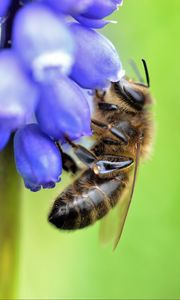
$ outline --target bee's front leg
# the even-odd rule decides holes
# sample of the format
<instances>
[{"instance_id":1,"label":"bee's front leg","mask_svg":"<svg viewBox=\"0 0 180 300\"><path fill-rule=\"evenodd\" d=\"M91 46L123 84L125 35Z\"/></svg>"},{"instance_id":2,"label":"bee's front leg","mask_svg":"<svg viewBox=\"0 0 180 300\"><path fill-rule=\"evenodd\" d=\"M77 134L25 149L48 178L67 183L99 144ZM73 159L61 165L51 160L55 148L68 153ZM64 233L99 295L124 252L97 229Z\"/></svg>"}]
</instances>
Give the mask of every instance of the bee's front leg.
<instances>
[{"instance_id":1,"label":"bee's front leg","mask_svg":"<svg viewBox=\"0 0 180 300\"><path fill-rule=\"evenodd\" d=\"M94 125L97 129L98 128L102 130L106 130L109 131L112 135L119 139L122 143L126 145L127 143L128 145L128 136L126 134L121 128L106 124L100 121L93 119L91 120L92 124L92 128Z\"/></svg>"}]
</instances>

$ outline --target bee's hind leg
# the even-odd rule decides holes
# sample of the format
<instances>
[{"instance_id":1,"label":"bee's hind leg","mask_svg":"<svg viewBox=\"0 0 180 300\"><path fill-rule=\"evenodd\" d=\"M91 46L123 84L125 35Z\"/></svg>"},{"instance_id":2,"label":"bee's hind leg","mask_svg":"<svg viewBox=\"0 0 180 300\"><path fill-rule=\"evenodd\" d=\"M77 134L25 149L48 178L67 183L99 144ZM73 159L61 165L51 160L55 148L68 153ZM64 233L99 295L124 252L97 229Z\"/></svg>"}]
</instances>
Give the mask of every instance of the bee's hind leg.
<instances>
[{"instance_id":1,"label":"bee's hind leg","mask_svg":"<svg viewBox=\"0 0 180 300\"><path fill-rule=\"evenodd\" d=\"M103 155L94 162L93 169L94 173L100 177L103 178L111 177L112 178L119 174L119 171L122 170L126 169L131 166L134 162L133 158L128 157L124 156L108 155Z\"/></svg>"},{"instance_id":2,"label":"bee's hind leg","mask_svg":"<svg viewBox=\"0 0 180 300\"><path fill-rule=\"evenodd\" d=\"M106 177L107 175L112 176L116 175L118 170L127 168L133 164L133 159L124 156L104 155L99 158L93 153L89 150L82 146L78 144L73 143L67 136L66 138L67 142L71 145L73 149L76 156L86 165L91 169L92 169L94 173L100 177Z\"/></svg>"}]
</instances>

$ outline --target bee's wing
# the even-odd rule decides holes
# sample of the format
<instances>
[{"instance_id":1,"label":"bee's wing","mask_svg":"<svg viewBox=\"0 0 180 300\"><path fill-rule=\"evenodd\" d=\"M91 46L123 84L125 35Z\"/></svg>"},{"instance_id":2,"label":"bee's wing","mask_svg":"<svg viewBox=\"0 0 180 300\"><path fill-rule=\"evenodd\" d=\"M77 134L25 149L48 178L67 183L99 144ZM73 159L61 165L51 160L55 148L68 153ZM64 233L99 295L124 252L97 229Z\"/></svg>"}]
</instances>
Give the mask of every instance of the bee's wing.
<instances>
[{"instance_id":1,"label":"bee's wing","mask_svg":"<svg viewBox=\"0 0 180 300\"><path fill-rule=\"evenodd\" d=\"M113 240L114 242L113 250L115 250L116 246L117 246L121 236L125 222L128 212L132 198L134 190L136 180L137 170L139 162L140 150L140 146L141 145L137 144L136 155L135 163L134 172L129 181L129 183L122 197L116 206L115 209L112 209L105 218L101 221L100 226L100 239L103 244L108 244L106 243Z\"/></svg>"},{"instance_id":2,"label":"bee's wing","mask_svg":"<svg viewBox=\"0 0 180 300\"><path fill-rule=\"evenodd\" d=\"M99 238L102 245L106 245L109 243L110 243L115 240L115 234L117 231L119 218L119 214L118 213L119 209L117 206L119 206L119 204L118 202L115 208L111 209L106 216L101 219L99 225L100 223L99 234Z\"/></svg>"},{"instance_id":3,"label":"bee's wing","mask_svg":"<svg viewBox=\"0 0 180 300\"><path fill-rule=\"evenodd\" d=\"M115 207L109 211L107 215L101 219L100 224L99 235L100 241L102 245L106 245L110 243L116 243L114 242L120 239L119 233L121 235L123 227L122 223L125 216L126 211L127 209L127 205L130 204L130 195L132 187L133 181L133 177L131 174L129 181L128 185L127 185L125 190Z\"/></svg>"}]
</instances>

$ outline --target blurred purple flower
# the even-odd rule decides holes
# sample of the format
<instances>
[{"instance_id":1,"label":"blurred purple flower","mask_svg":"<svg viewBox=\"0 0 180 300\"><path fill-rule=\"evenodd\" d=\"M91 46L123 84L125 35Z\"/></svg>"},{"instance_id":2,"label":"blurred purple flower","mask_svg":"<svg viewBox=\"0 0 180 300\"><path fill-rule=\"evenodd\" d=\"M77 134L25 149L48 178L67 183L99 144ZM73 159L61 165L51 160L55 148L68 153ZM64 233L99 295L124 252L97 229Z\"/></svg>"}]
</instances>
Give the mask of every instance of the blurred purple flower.
<instances>
[{"instance_id":1,"label":"blurred purple flower","mask_svg":"<svg viewBox=\"0 0 180 300\"><path fill-rule=\"evenodd\" d=\"M120 5L122 5L123 1L124 0L94 0L91 5L89 5L85 11L82 14L75 16L76 20L83 24L83 25L94 28L99 28L103 27L107 24L111 22L107 20L103 20L103 18L109 15L114 11L117 10Z\"/></svg>"},{"instance_id":2,"label":"blurred purple flower","mask_svg":"<svg viewBox=\"0 0 180 300\"><path fill-rule=\"evenodd\" d=\"M55 11L67 14L78 14L83 12L95 1L93 0L63 0L65 1L59 0L40 0L40 2L47 4L52 7Z\"/></svg>"},{"instance_id":3,"label":"blurred purple flower","mask_svg":"<svg viewBox=\"0 0 180 300\"><path fill-rule=\"evenodd\" d=\"M13 44L15 49L27 68L29 68L32 72L35 80L39 81L50 80L48 79L63 73L67 74L69 72L74 60L74 55L75 47L72 35L63 21L59 18L45 6L33 3L27 5L18 12L15 19L13 31Z\"/></svg>"},{"instance_id":4,"label":"blurred purple flower","mask_svg":"<svg viewBox=\"0 0 180 300\"><path fill-rule=\"evenodd\" d=\"M76 16L75 17L75 18L78 22L87 27L97 28L101 28L110 23L113 23L113 21L111 21L103 19L94 19L86 18L80 15Z\"/></svg>"},{"instance_id":5,"label":"blurred purple flower","mask_svg":"<svg viewBox=\"0 0 180 300\"><path fill-rule=\"evenodd\" d=\"M82 25L75 23L71 23L71 30L75 38L77 46L77 50L76 59L74 64L70 75L72 79L78 83L81 87L89 89L103 89L109 86L111 81L114 82L120 80L123 75L123 72L119 57L114 47L110 41L102 35L91 29L83 27Z\"/></svg>"},{"instance_id":6,"label":"blurred purple flower","mask_svg":"<svg viewBox=\"0 0 180 300\"><path fill-rule=\"evenodd\" d=\"M3 150L4 146L5 147L9 140L11 132L9 132L11 131L7 129L2 126L0 128L0 151Z\"/></svg>"},{"instance_id":7,"label":"blurred purple flower","mask_svg":"<svg viewBox=\"0 0 180 300\"><path fill-rule=\"evenodd\" d=\"M84 95L78 85L68 78L62 76L60 80L56 81L52 84L46 85L41 87L40 100L36 112L37 120L42 130L47 134L52 137L56 140L64 141L64 135L68 135L71 140L76 139L84 135L91 135L90 122L90 111L89 106Z\"/></svg>"},{"instance_id":8,"label":"blurred purple flower","mask_svg":"<svg viewBox=\"0 0 180 300\"><path fill-rule=\"evenodd\" d=\"M5 16L7 10L10 4L11 0L1 0L0 3L0 18Z\"/></svg>"},{"instance_id":9,"label":"blurred purple flower","mask_svg":"<svg viewBox=\"0 0 180 300\"><path fill-rule=\"evenodd\" d=\"M23 7L19 8L18 1L3 0L0 4L0 18L1 29L0 46L12 47L10 50L0 50L0 151L4 148L8 141L11 133L15 131L14 147L16 166L19 173L23 178L26 187L33 191L37 191L41 188L51 188L59 181L62 169L61 155L56 145L56 140L64 144L66 134L72 141L84 135L91 135L90 107L93 111L92 97L86 89L91 90L92 96L95 89L107 89L111 81L118 81L123 75L121 64L115 48L107 38L90 28L99 28L110 22L104 19L122 4L122 0L36 0L32 1L26 0L20 0ZM67 23L68 17L73 17L81 23ZM2 20L10 23L1 25ZM8 42L12 32L12 42ZM12 8L7 11L11 1Z\"/></svg>"},{"instance_id":10,"label":"blurred purple flower","mask_svg":"<svg viewBox=\"0 0 180 300\"><path fill-rule=\"evenodd\" d=\"M122 5L123 0L94 0L92 4L88 7L86 11L82 13L82 17L83 16L87 18L96 19L101 19L109 15L114 11L117 10L120 5Z\"/></svg>"},{"instance_id":11,"label":"blurred purple flower","mask_svg":"<svg viewBox=\"0 0 180 300\"><path fill-rule=\"evenodd\" d=\"M14 142L14 150L16 165L19 174L23 177L24 181L26 187L33 191L38 191L41 187L46 188L51 188L55 186L55 183L60 181L60 177L62 170L62 166L61 157L58 149L51 139L43 133L41 131L37 124L29 124L22 128L17 131L15 135Z\"/></svg>"},{"instance_id":12,"label":"blurred purple flower","mask_svg":"<svg viewBox=\"0 0 180 300\"><path fill-rule=\"evenodd\" d=\"M11 131L16 129L27 121L31 116L34 111L36 105L37 99L37 91L35 87L29 79L23 69L20 63L12 50L4 50L0 52L0 106L0 127L4 127Z\"/></svg>"}]
</instances>

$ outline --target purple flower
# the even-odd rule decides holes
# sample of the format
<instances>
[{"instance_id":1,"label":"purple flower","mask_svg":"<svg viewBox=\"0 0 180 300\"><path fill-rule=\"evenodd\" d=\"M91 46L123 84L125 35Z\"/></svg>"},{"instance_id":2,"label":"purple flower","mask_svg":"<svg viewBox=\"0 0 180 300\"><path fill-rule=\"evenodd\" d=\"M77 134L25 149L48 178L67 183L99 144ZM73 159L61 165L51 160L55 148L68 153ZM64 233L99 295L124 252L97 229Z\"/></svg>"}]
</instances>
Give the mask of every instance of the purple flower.
<instances>
[{"instance_id":1,"label":"purple flower","mask_svg":"<svg viewBox=\"0 0 180 300\"><path fill-rule=\"evenodd\" d=\"M0 128L0 151L3 150L4 146L5 147L9 140L11 132L9 132L11 131L7 129L2 126Z\"/></svg>"},{"instance_id":2,"label":"purple flower","mask_svg":"<svg viewBox=\"0 0 180 300\"><path fill-rule=\"evenodd\" d=\"M4 16L5 15L8 8L10 4L11 0L1 0L0 3L0 18Z\"/></svg>"},{"instance_id":3,"label":"purple flower","mask_svg":"<svg viewBox=\"0 0 180 300\"><path fill-rule=\"evenodd\" d=\"M109 86L111 81L114 82L118 81L124 75L122 69L120 61L117 53L115 48L109 40L102 35L91 29L83 27L82 25L75 23L71 23L71 30L74 35L77 46L77 50L76 59L71 72L70 77L75 81L84 88L91 89L103 89Z\"/></svg>"},{"instance_id":4,"label":"purple flower","mask_svg":"<svg viewBox=\"0 0 180 300\"><path fill-rule=\"evenodd\" d=\"M35 108L37 100L37 91L35 87L29 79L22 67L20 63L12 50L4 50L0 52L0 106L0 128L3 127L7 128L8 132L16 129L27 121L31 118Z\"/></svg>"},{"instance_id":5,"label":"purple flower","mask_svg":"<svg viewBox=\"0 0 180 300\"><path fill-rule=\"evenodd\" d=\"M41 188L52 188L60 179L62 168L61 155L56 145L57 141L64 144L66 135L73 140L85 135L91 135L91 114L93 107L92 95L95 89L107 89L113 81L117 81L121 79L123 72L117 52L111 42L91 28L99 28L110 22L104 19L122 4L122 0L25 0L17 1L3 0L0 4L0 45L12 48L0 51L0 151L4 148L9 140L11 133L15 131L14 148L16 166L19 173L23 178L26 187L33 191L37 191ZM81 24L68 22L68 17L78 20ZM8 5L9 10L7 15Z\"/></svg>"},{"instance_id":6,"label":"purple flower","mask_svg":"<svg viewBox=\"0 0 180 300\"><path fill-rule=\"evenodd\" d=\"M99 28L103 27L107 24L111 22L107 20L103 20L103 18L109 15L114 11L117 10L120 5L122 5L123 1L124 0L94 0L91 5L89 5L85 11L81 14L76 16L74 16L79 22L86 26L94 28Z\"/></svg>"},{"instance_id":7,"label":"purple flower","mask_svg":"<svg viewBox=\"0 0 180 300\"><path fill-rule=\"evenodd\" d=\"M123 0L94 0L92 4L88 7L86 11L82 13L82 17L83 16L87 18L94 19L101 19L109 15L114 11L117 10L120 5L122 5Z\"/></svg>"},{"instance_id":8,"label":"purple flower","mask_svg":"<svg viewBox=\"0 0 180 300\"><path fill-rule=\"evenodd\" d=\"M55 11L67 14L76 14L80 13L84 11L92 4L94 0L63 0L65 1L59 0L41 0L41 2L47 4L52 7Z\"/></svg>"},{"instance_id":9,"label":"purple flower","mask_svg":"<svg viewBox=\"0 0 180 300\"><path fill-rule=\"evenodd\" d=\"M110 23L115 23L112 21L101 19L96 19L86 18L80 15L76 15L78 16L75 16L75 18L78 22L87 27L96 28L101 28Z\"/></svg>"},{"instance_id":10,"label":"purple flower","mask_svg":"<svg viewBox=\"0 0 180 300\"><path fill-rule=\"evenodd\" d=\"M47 134L52 137L56 140L64 141L64 135L68 135L71 140L76 139L83 135L91 135L90 122L90 110L87 102L84 95L81 91L80 87L71 80L64 76L62 76L59 80L55 80L53 84L45 85L41 87L40 99L39 103L37 107L36 114L38 122L42 130Z\"/></svg>"},{"instance_id":11,"label":"purple flower","mask_svg":"<svg viewBox=\"0 0 180 300\"><path fill-rule=\"evenodd\" d=\"M30 124L22 128L17 131L14 140L14 151L15 157L16 167L19 173L23 178L26 187L33 191L38 191L41 187L46 188L51 188L55 186L55 183L60 181L60 176L62 171L62 167L61 156L58 149L51 139L43 133L41 131L37 124Z\"/></svg>"},{"instance_id":12,"label":"purple flower","mask_svg":"<svg viewBox=\"0 0 180 300\"><path fill-rule=\"evenodd\" d=\"M63 21L59 18L45 6L33 3L27 5L17 13L15 20L13 31L13 45L19 56L22 60L26 67L32 71L34 79L38 81L43 81L63 73L67 74L69 72L74 60L74 55L75 47L72 35Z\"/></svg>"}]
</instances>

